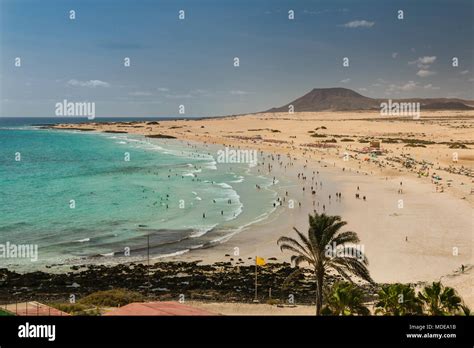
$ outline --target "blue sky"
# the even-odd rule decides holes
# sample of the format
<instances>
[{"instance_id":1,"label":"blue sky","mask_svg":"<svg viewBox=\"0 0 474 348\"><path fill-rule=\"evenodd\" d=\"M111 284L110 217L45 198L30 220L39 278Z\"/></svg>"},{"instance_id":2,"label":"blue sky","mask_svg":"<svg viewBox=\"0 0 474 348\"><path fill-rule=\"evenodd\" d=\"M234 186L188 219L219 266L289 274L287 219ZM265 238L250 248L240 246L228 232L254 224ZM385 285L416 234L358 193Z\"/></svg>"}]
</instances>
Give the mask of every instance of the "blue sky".
<instances>
[{"instance_id":1,"label":"blue sky","mask_svg":"<svg viewBox=\"0 0 474 348\"><path fill-rule=\"evenodd\" d=\"M63 100L96 102L96 116L178 116L178 105L185 104L186 116L224 115L258 111L282 105L314 88L337 87L351 88L364 95L382 98L415 97L454 97L474 99L474 46L474 2L470 0L345 1L217 0L133 0L86 0L78 1L56 0L0 0L0 116L54 116L55 104ZM452 68L451 57L459 57L459 67ZM131 67L123 67L124 57L131 58ZM69 10L76 10L76 20L69 20ZM288 10L295 10L295 20L288 20ZM349 67L342 67L342 57L349 57ZM185 10L185 20L178 20L178 12ZM233 66L234 57L241 59L239 68ZM15 57L21 57L21 67L15 67ZM404 20L397 19L397 12L404 10Z\"/></svg>"}]
</instances>

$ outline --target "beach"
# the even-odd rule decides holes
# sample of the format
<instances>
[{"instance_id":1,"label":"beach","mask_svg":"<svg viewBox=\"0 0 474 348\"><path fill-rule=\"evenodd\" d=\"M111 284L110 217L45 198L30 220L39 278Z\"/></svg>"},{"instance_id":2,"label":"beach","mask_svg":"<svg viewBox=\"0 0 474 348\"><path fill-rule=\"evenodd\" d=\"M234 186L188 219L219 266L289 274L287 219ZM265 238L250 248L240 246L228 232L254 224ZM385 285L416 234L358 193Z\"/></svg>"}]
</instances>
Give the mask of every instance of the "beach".
<instances>
[{"instance_id":1,"label":"beach","mask_svg":"<svg viewBox=\"0 0 474 348\"><path fill-rule=\"evenodd\" d=\"M138 345L152 341L197 345L226 342L292 346L305 342L332 345L400 345L408 343L463 345L474 342L468 322L474 317L474 0L417 1L219 1L199 0L169 1L70 1L68 7L58 1L1 1L2 21L0 103L0 301L1 341L21 346L39 342L64 345L81 343ZM251 328L258 333L255 338L246 331ZM318 338L305 334L318 330ZM176 336L177 326L186 334Z\"/></svg>"},{"instance_id":2,"label":"beach","mask_svg":"<svg viewBox=\"0 0 474 348\"><path fill-rule=\"evenodd\" d=\"M374 280L379 283L408 282L417 284L440 280L447 285L455 287L468 305L473 305L472 243L473 229L472 212L474 197L471 193L473 176L472 154L474 115L473 111L433 111L417 120L409 118L382 118L376 112L330 112L283 114L258 114L195 120L161 121L157 124L141 123L95 123L55 126L59 129L85 128L101 131L119 131L136 134L175 137L181 140L263 151L262 158L273 165L268 174L289 179L295 183L281 189L277 196L286 200L268 218L240 231L224 243L186 253L169 259L210 263L222 261L251 264L256 255L288 262L290 255L279 251L276 241L281 236L294 236L293 227L306 232L308 214L315 211L341 215L347 223L347 229L357 232L370 263L369 269ZM385 153L374 158L361 150L369 145L364 140L379 141ZM298 179L298 172L306 176L306 180ZM311 194L311 186L316 186L316 195ZM289 199L297 203L291 208L288 203ZM335 138L335 143L320 141ZM336 193L341 193L341 198L336 200ZM465 266L464 272L460 271L461 265Z\"/></svg>"}]
</instances>

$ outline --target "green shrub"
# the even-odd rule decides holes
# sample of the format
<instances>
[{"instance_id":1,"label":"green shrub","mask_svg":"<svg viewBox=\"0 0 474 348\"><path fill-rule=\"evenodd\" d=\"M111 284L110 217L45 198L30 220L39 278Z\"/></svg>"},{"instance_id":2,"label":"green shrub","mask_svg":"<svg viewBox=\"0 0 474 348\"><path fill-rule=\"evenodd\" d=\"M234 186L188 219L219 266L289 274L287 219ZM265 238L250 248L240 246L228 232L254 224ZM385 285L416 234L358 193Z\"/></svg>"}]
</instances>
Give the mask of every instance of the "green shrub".
<instances>
[{"instance_id":1,"label":"green shrub","mask_svg":"<svg viewBox=\"0 0 474 348\"><path fill-rule=\"evenodd\" d=\"M420 144L407 144L403 147L421 147L426 148L426 145Z\"/></svg>"},{"instance_id":2,"label":"green shrub","mask_svg":"<svg viewBox=\"0 0 474 348\"><path fill-rule=\"evenodd\" d=\"M79 300L79 303L87 305L100 306L105 306L112 307L123 306L130 303L135 302L141 302L145 299L140 293L131 291L124 289L113 289L111 290L101 291L95 292Z\"/></svg>"},{"instance_id":3,"label":"green shrub","mask_svg":"<svg viewBox=\"0 0 474 348\"><path fill-rule=\"evenodd\" d=\"M0 309L0 316L13 316L15 315L7 311Z\"/></svg>"},{"instance_id":4,"label":"green shrub","mask_svg":"<svg viewBox=\"0 0 474 348\"><path fill-rule=\"evenodd\" d=\"M77 303L49 303L50 306L67 313L74 316L96 316L101 315L101 314L98 308L92 306L88 306L83 304Z\"/></svg>"},{"instance_id":5,"label":"green shrub","mask_svg":"<svg viewBox=\"0 0 474 348\"><path fill-rule=\"evenodd\" d=\"M449 148L456 149L465 149L469 148L464 144L460 143L453 143L449 145Z\"/></svg>"}]
</instances>

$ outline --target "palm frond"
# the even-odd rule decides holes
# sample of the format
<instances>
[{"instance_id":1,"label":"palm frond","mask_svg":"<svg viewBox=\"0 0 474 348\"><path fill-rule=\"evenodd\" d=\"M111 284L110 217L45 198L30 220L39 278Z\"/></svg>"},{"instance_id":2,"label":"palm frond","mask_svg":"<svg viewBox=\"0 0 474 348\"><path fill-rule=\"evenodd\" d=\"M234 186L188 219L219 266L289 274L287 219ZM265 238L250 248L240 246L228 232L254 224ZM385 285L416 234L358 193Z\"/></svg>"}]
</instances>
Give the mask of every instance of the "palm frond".
<instances>
[{"instance_id":1,"label":"palm frond","mask_svg":"<svg viewBox=\"0 0 474 348\"><path fill-rule=\"evenodd\" d=\"M321 243L324 245L329 244L334 237L339 233L340 229L346 225L347 223L344 221L340 221L341 218L338 216L336 217L331 217L328 222L324 229L323 237L322 238ZM339 219L334 219L337 218Z\"/></svg>"},{"instance_id":2,"label":"palm frond","mask_svg":"<svg viewBox=\"0 0 474 348\"><path fill-rule=\"evenodd\" d=\"M294 279L295 278L304 272L304 269L298 268L296 270L291 273L291 274L287 276L282 285L282 288L285 289L288 287L288 286Z\"/></svg>"},{"instance_id":3,"label":"palm frond","mask_svg":"<svg viewBox=\"0 0 474 348\"><path fill-rule=\"evenodd\" d=\"M315 262L314 261L303 255L292 255L291 258L291 263L297 267L299 267L301 263L307 262L310 266L311 265Z\"/></svg>"},{"instance_id":4,"label":"palm frond","mask_svg":"<svg viewBox=\"0 0 474 348\"><path fill-rule=\"evenodd\" d=\"M367 268L364 263L360 262L358 259L350 257L337 257L327 261L328 266L333 267L337 265L345 269L347 272L352 273L361 278L371 283L374 283Z\"/></svg>"},{"instance_id":5,"label":"palm frond","mask_svg":"<svg viewBox=\"0 0 474 348\"><path fill-rule=\"evenodd\" d=\"M360 241L356 233L351 231L348 231L340 233L331 240L328 244L334 244L337 246L342 245L347 243L356 244L360 242Z\"/></svg>"},{"instance_id":6,"label":"palm frond","mask_svg":"<svg viewBox=\"0 0 474 348\"><path fill-rule=\"evenodd\" d=\"M301 240L306 247L306 250L310 253L316 256L316 252L315 248L319 247L317 246L319 245L313 245L307 237L296 228L294 227L293 229L298 235Z\"/></svg>"},{"instance_id":7,"label":"palm frond","mask_svg":"<svg viewBox=\"0 0 474 348\"><path fill-rule=\"evenodd\" d=\"M292 251L310 258L310 254L309 251L305 249L303 245L302 245L296 240L292 238L288 237L280 237L277 242L277 243L280 247L280 251L288 250Z\"/></svg>"}]
</instances>

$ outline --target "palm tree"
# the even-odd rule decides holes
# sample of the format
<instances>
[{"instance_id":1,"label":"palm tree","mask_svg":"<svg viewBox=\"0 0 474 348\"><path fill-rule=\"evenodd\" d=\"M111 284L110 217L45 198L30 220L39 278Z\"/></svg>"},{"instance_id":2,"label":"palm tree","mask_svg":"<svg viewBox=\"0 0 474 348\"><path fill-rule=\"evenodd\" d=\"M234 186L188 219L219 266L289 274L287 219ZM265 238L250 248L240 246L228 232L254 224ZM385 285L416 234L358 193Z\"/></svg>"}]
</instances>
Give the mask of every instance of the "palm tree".
<instances>
[{"instance_id":1,"label":"palm tree","mask_svg":"<svg viewBox=\"0 0 474 348\"><path fill-rule=\"evenodd\" d=\"M370 282L373 282L367 269L368 261L363 252L358 248L349 245L358 243L359 239L356 233L351 231L343 232L339 231L348 223L342 220L340 216L332 216L317 213L313 216L309 215L309 228L307 236L306 236L295 228L293 228L299 237L299 241L289 237L280 237L277 243L280 247L281 251L289 250L295 254L291 256L291 262L297 267L305 263L313 267L316 283L316 315L320 315L323 303L323 289L325 278L328 278L328 271L332 270L338 273L347 280L352 282L351 275L355 275ZM294 272L300 272L299 268Z\"/></svg>"},{"instance_id":2,"label":"palm tree","mask_svg":"<svg viewBox=\"0 0 474 348\"><path fill-rule=\"evenodd\" d=\"M425 286L422 292L419 293L419 298L424 302L428 312L431 315L446 315L455 314L459 310L463 310L462 305L462 299L458 296L453 288L449 287L445 287L439 282L433 282L432 285Z\"/></svg>"},{"instance_id":3,"label":"palm tree","mask_svg":"<svg viewBox=\"0 0 474 348\"><path fill-rule=\"evenodd\" d=\"M382 313L385 315L401 316L402 315L420 315L423 313L421 300L416 297L415 290L409 285L396 283L393 284L382 286L381 290L378 292L379 300L376 304L376 313Z\"/></svg>"},{"instance_id":4,"label":"palm tree","mask_svg":"<svg viewBox=\"0 0 474 348\"><path fill-rule=\"evenodd\" d=\"M323 307L322 314L331 315L355 315L353 314L362 315L369 315L370 313L369 309L363 305L363 300L364 294L360 288L349 282L339 281L333 285L330 295L326 298L327 306Z\"/></svg>"}]
</instances>

